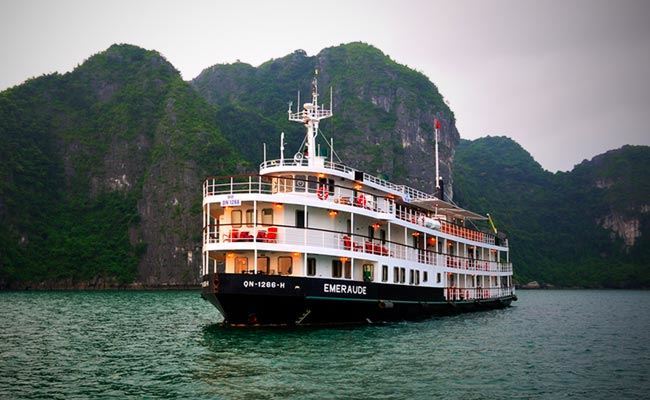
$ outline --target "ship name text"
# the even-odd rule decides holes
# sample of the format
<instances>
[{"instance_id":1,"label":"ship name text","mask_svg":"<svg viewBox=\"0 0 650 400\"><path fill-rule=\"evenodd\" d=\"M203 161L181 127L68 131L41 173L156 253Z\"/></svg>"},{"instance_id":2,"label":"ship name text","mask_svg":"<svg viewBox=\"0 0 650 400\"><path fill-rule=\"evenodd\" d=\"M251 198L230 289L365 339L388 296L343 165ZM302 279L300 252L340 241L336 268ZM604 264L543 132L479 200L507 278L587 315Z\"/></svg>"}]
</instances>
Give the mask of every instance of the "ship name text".
<instances>
[{"instance_id":1,"label":"ship name text","mask_svg":"<svg viewBox=\"0 0 650 400\"><path fill-rule=\"evenodd\" d=\"M350 294L363 295L367 295L367 287L360 285L335 284L325 283L323 289L325 293L339 293Z\"/></svg>"}]
</instances>

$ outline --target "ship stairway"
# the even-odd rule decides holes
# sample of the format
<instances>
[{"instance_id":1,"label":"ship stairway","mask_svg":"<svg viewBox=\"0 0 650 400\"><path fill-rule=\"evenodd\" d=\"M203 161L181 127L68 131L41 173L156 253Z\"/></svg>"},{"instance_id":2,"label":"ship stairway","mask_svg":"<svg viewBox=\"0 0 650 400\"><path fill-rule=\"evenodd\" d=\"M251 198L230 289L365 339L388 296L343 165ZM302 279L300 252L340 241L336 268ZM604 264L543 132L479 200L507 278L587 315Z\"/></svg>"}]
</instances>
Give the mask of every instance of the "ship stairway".
<instances>
[{"instance_id":1,"label":"ship stairway","mask_svg":"<svg viewBox=\"0 0 650 400\"><path fill-rule=\"evenodd\" d=\"M311 313L311 309L306 309L302 315L295 321L296 325L300 325L310 314Z\"/></svg>"}]
</instances>

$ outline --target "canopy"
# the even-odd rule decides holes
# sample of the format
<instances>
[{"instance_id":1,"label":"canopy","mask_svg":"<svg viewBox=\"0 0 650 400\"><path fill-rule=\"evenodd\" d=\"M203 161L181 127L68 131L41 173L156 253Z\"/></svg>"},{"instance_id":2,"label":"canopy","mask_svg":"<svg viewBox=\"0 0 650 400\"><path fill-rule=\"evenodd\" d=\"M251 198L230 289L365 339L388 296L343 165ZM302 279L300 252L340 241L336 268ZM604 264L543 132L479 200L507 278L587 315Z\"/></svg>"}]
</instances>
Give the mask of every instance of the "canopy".
<instances>
[{"instance_id":1,"label":"canopy","mask_svg":"<svg viewBox=\"0 0 650 400\"><path fill-rule=\"evenodd\" d=\"M486 220L488 218L468 210L463 209L455 205L436 198L432 199L420 199L412 201L411 203L420 207L442 214L447 215L453 218L461 219L482 220Z\"/></svg>"}]
</instances>

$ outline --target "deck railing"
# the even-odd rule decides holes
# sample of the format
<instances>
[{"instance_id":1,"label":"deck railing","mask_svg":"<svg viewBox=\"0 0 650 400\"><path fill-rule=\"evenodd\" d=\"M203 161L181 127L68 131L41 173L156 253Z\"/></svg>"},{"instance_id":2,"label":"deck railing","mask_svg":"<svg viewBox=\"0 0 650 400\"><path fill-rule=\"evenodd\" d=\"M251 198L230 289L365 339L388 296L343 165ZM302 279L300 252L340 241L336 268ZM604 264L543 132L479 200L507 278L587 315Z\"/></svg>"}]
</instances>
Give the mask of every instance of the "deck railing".
<instances>
[{"instance_id":1,"label":"deck railing","mask_svg":"<svg viewBox=\"0 0 650 400\"><path fill-rule=\"evenodd\" d=\"M445 288L445 298L450 301L476 300L500 298L514 295L515 291L513 286L508 287L491 287L483 288L477 287L469 288L449 287Z\"/></svg>"},{"instance_id":2,"label":"deck railing","mask_svg":"<svg viewBox=\"0 0 650 400\"><path fill-rule=\"evenodd\" d=\"M203 187L203 196L230 194L255 193L262 194L289 193L313 196L323 202L347 205L372 211L392 215L399 219L431 229L435 229L453 236L464 238L472 241L494 245L496 241L495 236L491 234L453 224L440 218L428 217L425 213L413 210L405 211L396 209L394 198L380 196L346 187L336 185L322 184L318 182L286 177L275 177L246 175L226 178L209 178L205 180ZM326 194L319 196L319 190L321 186ZM300 186L294 183L302 182ZM330 191L331 186L334 190Z\"/></svg>"},{"instance_id":3,"label":"deck railing","mask_svg":"<svg viewBox=\"0 0 650 400\"><path fill-rule=\"evenodd\" d=\"M218 243L274 243L287 245L317 247L326 249L345 250L365 255L385 256L435 266L452 268L461 271L512 272L512 264L476 259L438 253L433 251L415 248L403 244L344 233L318 229L271 225L233 227L228 225L208 225L203 231L203 244Z\"/></svg>"}]
</instances>

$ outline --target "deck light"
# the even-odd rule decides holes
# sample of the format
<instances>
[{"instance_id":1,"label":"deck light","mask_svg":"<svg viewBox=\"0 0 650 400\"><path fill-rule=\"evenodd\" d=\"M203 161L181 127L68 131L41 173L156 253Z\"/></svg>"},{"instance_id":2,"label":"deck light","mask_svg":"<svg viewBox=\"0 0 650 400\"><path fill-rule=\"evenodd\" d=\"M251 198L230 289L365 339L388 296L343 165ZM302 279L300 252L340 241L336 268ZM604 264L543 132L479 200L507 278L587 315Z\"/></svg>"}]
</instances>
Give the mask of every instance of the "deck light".
<instances>
[{"instance_id":1,"label":"deck light","mask_svg":"<svg viewBox=\"0 0 650 400\"><path fill-rule=\"evenodd\" d=\"M362 189L362 185L358 183L354 185L354 187L357 191L358 190Z\"/></svg>"},{"instance_id":2,"label":"deck light","mask_svg":"<svg viewBox=\"0 0 650 400\"><path fill-rule=\"evenodd\" d=\"M338 213L338 211L336 210L329 210L328 213L330 217L335 217Z\"/></svg>"},{"instance_id":3,"label":"deck light","mask_svg":"<svg viewBox=\"0 0 650 400\"><path fill-rule=\"evenodd\" d=\"M283 205L280 203L274 203L274 206L277 208L282 208Z\"/></svg>"}]
</instances>

